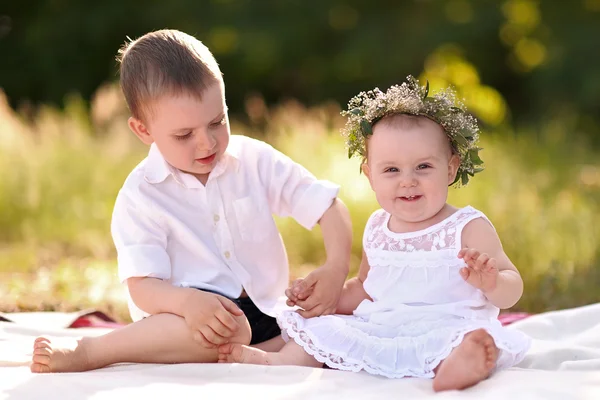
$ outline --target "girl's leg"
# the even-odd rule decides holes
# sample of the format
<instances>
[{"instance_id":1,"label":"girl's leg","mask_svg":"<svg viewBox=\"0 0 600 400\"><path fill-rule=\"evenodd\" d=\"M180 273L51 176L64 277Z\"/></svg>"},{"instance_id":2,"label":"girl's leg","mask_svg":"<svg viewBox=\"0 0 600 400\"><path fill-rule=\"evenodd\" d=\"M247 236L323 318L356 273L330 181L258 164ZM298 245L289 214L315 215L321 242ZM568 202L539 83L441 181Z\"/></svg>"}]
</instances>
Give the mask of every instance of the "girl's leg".
<instances>
[{"instance_id":1,"label":"girl's leg","mask_svg":"<svg viewBox=\"0 0 600 400\"><path fill-rule=\"evenodd\" d=\"M479 329L469 333L465 336L462 343L454 349L451 353L435 370L436 375L433 381L433 387L434 391L455 390L461 390L470 387L487 378L495 366L499 351L494 342L493 338L483 329Z\"/></svg>"},{"instance_id":2,"label":"girl's leg","mask_svg":"<svg viewBox=\"0 0 600 400\"><path fill-rule=\"evenodd\" d=\"M239 363L269 365L293 365L313 367L322 367L323 363L318 362L314 357L305 352L303 348L291 340L283 346L279 352L267 352L256 348L232 343L219 346L219 363Z\"/></svg>"},{"instance_id":3,"label":"girl's leg","mask_svg":"<svg viewBox=\"0 0 600 400\"><path fill-rule=\"evenodd\" d=\"M217 349L206 349L193 340L192 332L182 317L171 314L158 314L136 322L99 337L87 337L77 340L73 339L56 341L40 337L35 340L31 371L36 373L57 372L80 372L104 367L112 364L125 362L140 363L178 363L201 362L216 362L218 358ZM245 316L235 317L240 324L240 330L232 340L237 343L249 344L251 335L250 328Z\"/></svg>"}]
</instances>

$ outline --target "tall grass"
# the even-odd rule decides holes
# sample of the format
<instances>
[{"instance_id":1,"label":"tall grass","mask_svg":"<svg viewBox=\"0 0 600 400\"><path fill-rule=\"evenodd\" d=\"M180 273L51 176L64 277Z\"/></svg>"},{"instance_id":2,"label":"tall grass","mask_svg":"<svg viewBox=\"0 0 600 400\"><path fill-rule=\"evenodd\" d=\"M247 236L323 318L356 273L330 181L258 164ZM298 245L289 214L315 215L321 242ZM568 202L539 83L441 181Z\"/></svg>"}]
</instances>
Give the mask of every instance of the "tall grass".
<instances>
[{"instance_id":1,"label":"tall grass","mask_svg":"<svg viewBox=\"0 0 600 400\"><path fill-rule=\"evenodd\" d=\"M125 109L114 86L100 90L89 115L76 97L71 100L66 110L42 109L32 122L26 122L0 99L0 308L6 310L29 309L70 309L98 306L123 318L127 318L124 289L117 281L115 255L109 230L110 218L115 197L126 175L144 157L146 150L127 130ZM526 285L525 293L517 308L533 312L579 305L600 301L600 176L598 152L571 138L567 128L554 121L538 135L518 135L513 132L497 132L484 138L482 155L488 167L465 188L451 190L451 203L460 206L470 204L486 213L495 224L507 252L521 271ZM293 102L268 110L256 103L249 103L248 114L253 123L244 125L233 122L233 132L263 137L322 178L342 184L341 197L350 209L354 226L353 273L357 268L363 226L371 212L378 207L365 177L359 174L359 162L346 159L343 142L338 133L341 122L336 104L307 109ZM309 233L290 220L282 219L278 222L287 246L293 275L302 275L325 259L318 228Z\"/></svg>"}]
</instances>

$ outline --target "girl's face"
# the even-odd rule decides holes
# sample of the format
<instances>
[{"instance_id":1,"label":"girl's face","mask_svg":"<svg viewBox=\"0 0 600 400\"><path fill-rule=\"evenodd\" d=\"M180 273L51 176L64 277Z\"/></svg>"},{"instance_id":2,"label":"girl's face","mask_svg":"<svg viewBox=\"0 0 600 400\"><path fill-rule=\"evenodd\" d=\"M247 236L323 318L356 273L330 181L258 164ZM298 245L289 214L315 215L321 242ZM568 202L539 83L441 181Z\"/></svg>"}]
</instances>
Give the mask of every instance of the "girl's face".
<instances>
[{"instance_id":1,"label":"girl's face","mask_svg":"<svg viewBox=\"0 0 600 400\"><path fill-rule=\"evenodd\" d=\"M457 156L453 155L446 135L440 126L427 118L403 118L389 117L376 124L368 141L368 150L367 163L363 166L363 170L369 181L379 203L392 216L390 224L394 224L394 230L400 229L408 231L422 229L435 222L436 217L446 204L448 193L448 186L454 181L460 161Z\"/></svg>"}]
</instances>

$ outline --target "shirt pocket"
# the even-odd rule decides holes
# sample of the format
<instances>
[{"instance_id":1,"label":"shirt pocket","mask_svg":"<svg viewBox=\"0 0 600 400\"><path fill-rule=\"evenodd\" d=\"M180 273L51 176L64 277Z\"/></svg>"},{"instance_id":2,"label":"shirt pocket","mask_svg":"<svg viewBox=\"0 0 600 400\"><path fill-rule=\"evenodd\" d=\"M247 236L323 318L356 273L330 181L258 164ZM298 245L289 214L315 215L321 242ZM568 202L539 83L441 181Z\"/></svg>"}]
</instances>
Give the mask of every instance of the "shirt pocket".
<instances>
[{"instance_id":1,"label":"shirt pocket","mask_svg":"<svg viewBox=\"0 0 600 400\"><path fill-rule=\"evenodd\" d=\"M233 206L240 235L244 241L255 242L259 242L264 240L271 236L276 230L273 219L266 202L258 202L249 196L233 201Z\"/></svg>"}]
</instances>

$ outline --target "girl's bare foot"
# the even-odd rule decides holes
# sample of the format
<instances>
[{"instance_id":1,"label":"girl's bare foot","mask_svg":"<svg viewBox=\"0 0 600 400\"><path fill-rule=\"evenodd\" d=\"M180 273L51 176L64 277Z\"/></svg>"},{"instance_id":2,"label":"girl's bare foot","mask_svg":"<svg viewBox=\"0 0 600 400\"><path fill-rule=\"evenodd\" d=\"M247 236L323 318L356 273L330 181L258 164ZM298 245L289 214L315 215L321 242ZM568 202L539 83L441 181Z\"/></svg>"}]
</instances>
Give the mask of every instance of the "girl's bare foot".
<instances>
[{"instance_id":1,"label":"girl's bare foot","mask_svg":"<svg viewBox=\"0 0 600 400\"><path fill-rule=\"evenodd\" d=\"M31 372L36 373L67 372L77 372L86 371L92 369L86 348L86 339L74 340L76 339L62 339L59 345L44 337L38 337L34 342L34 347L32 361L30 368Z\"/></svg>"},{"instance_id":2,"label":"girl's bare foot","mask_svg":"<svg viewBox=\"0 0 600 400\"><path fill-rule=\"evenodd\" d=\"M249 364L272 365L278 364L277 362L277 353L269 353L259 349L235 343L230 343L219 346L218 351L218 363L242 363Z\"/></svg>"},{"instance_id":3,"label":"girl's bare foot","mask_svg":"<svg viewBox=\"0 0 600 400\"><path fill-rule=\"evenodd\" d=\"M437 369L436 375L433 381L433 387L434 391L455 390L461 390L470 387L487 378L495 365L498 354L498 350L492 337L483 329L479 329L466 335L462 343L456 348L452 352L440 365Z\"/></svg>"}]
</instances>

